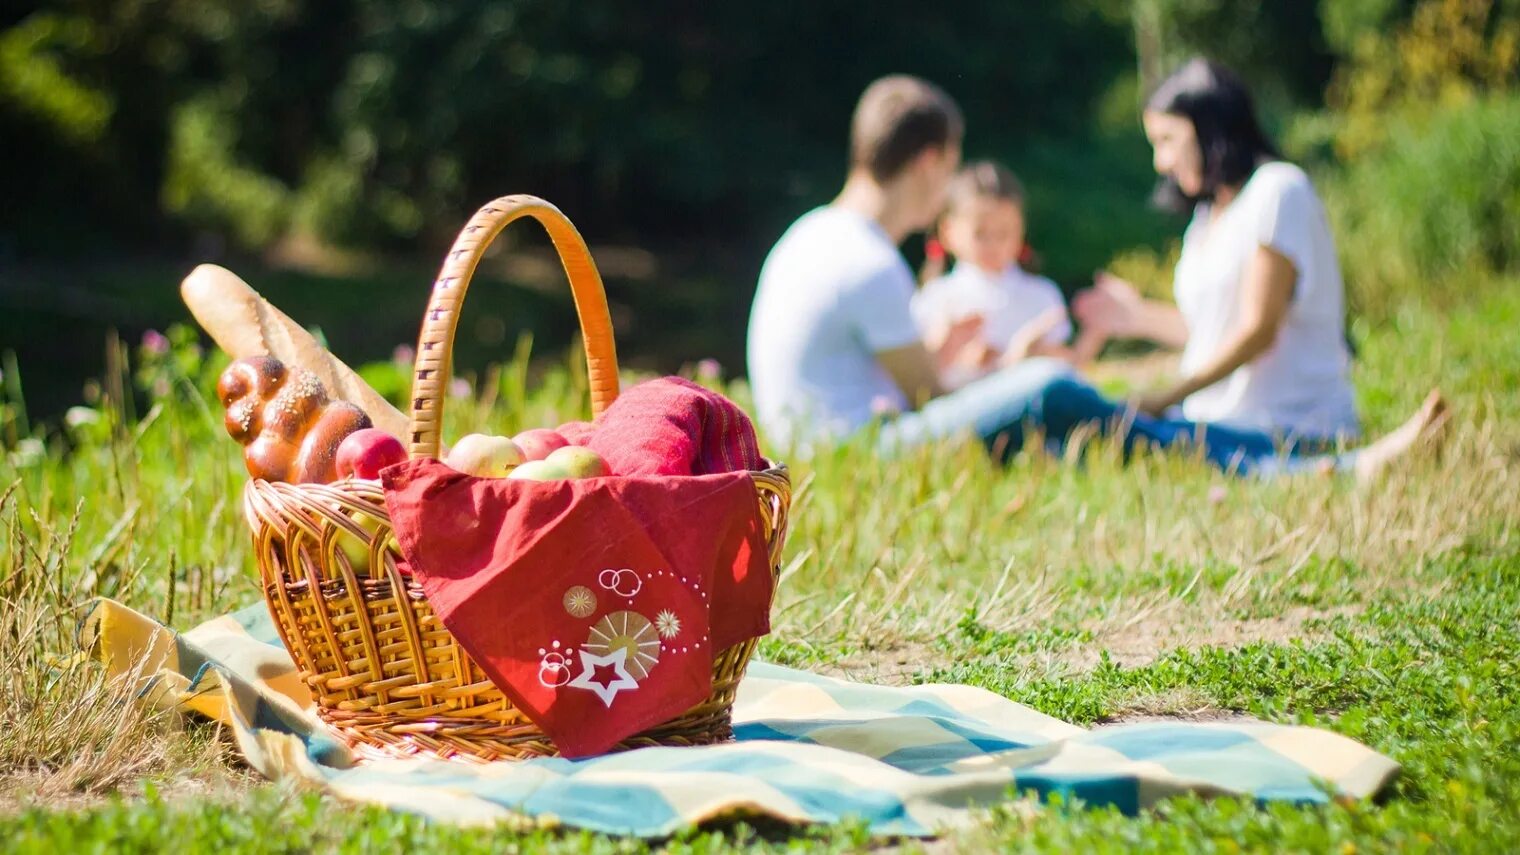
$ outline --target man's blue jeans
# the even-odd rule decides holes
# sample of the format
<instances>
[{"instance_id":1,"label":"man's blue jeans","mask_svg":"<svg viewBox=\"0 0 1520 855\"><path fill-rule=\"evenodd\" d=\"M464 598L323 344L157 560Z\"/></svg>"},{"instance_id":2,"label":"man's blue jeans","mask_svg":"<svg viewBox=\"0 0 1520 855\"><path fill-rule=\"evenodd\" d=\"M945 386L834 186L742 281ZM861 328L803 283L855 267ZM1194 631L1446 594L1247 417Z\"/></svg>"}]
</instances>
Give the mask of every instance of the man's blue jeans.
<instances>
[{"instance_id":1,"label":"man's blue jeans","mask_svg":"<svg viewBox=\"0 0 1520 855\"><path fill-rule=\"evenodd\" d=\"M1290 472L1349 468L1354 462L1354 454L1308 456L1300 453L1303 443L1287 443L1267 432L1143 415L1107 398L1080 379L1067 363L1051 359L1030 359L932 401L919 410L901 415L881 425L878 448L886 453L974 432L1000 460L1006 460L1023 448L1026 430L1041 430L1049 443L1060 448L1076 429L1087 426L1102 435L1120 437L1126 459L1137 446L1168 448L1181 445L1200 449L1205 457L1222 470L1238 474L1276 475Z\"/></svg>"}]
</instances>

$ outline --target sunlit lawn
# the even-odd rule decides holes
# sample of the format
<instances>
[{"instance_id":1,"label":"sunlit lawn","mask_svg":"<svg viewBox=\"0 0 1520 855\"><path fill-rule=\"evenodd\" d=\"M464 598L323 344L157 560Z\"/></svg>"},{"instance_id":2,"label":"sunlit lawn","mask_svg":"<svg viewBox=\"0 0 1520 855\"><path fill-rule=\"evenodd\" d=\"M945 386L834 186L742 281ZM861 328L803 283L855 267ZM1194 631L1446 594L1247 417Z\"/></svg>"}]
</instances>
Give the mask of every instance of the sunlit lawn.
<instances>
[{"instance_id":1,"label":"sunlit lawn","mask_svg":"<svg viewBox=\"0 0 1520 855\"><path fill-rule=\"evenodd\" d=\"M998 471L969 446L938 447L887 465L852 447L796 467L795 522L774 626L762 657L868 680L969 682L1084 726L1139 715L1209 717L1235 713L1331 728L1393 756L1405 769L1386 803L1307 808L1180 800L1137 818L1061 805L1038 812L997 811L974 831L947 842L959 848L1093 851L1388 848L1514 851L1520 842L1520 676L1515 653L1520 644L1520 282L1493 286L1449 317L1408 309L1387 324L1361 328L1356 384L1370 433L1393 426L1437 383L1456 405L1457 422L1443 455L1418 458L1371 487L1317 477L1267 484L1231 480L1185 458L1146 458L1124 469L1102 448L1079 465L1029 454ZM51 656L71 651L72 614L89 597L107 595L182 627L258 598L237 500L243 471L214 404L196 391L215 371L161 360L141 368L140 383L167 379L172 390L129 419L107 402L92 425L77 413L70 442L20 443L0 465L0 651L5 663L0 690L0 835L8 852L156 848L253 851L535 850L620 851L644 845L592 835L466 831L286 792L241 770L215 730L140 713L86 670L52 671ZM450 432L556 422L579 414L581 382L559 369L526 391L520 364L495 372L485 399L451 401ZM854 828L799 832L734 825L661 843L677 850L860 848L867 840ZM106 379L106 397L132 378Z\"/></svg>"}]
</instances>

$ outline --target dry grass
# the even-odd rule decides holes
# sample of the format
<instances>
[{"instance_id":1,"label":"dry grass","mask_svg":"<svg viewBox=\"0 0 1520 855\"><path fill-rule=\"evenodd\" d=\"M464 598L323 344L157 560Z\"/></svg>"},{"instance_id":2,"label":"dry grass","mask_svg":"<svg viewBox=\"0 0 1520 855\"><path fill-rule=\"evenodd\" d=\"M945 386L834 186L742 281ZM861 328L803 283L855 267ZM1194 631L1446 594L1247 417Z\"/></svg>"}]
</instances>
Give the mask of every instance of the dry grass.
<instances>
[{"instance_id":1,"label":"dry grass","mask_svg":"<svg viewBox=\"0 0 1520 855\"><path fill-rule=\"evenodd\" d=\"M183 778L215 768L226 768L227 747L213 729L196 728L186 732L183 719L172 711L142 702L147 687L136 679L110 678L90 660L78 655L74 632L89 592L81 589L81 577L69 572L69 564L79 551L80 511L55 528L33 511L23 514L15 484L0 499L0 530L6 533L4 575L0 579L0 806L27 801L70 803L107 793L144 778Z\"/></svg>"},{"instance_id":2,"label":"dry grass","mask_svg":"<svg viewBox=\"0 0 1520 855\"><path fill-rule=\"evenodd\" d=\"M129 680L108 678L90 662L76 658L69 661L43 651L63 644L36 644L38 637L55 632L64 620L36 600L6 598L0 629L4 633L0 648L4 676L0 676L0 791L24 783L34 784L36 796L47 799L68 794L89 794L109 791L138 778L161 774L188 760L188 741L171 738L180 720L171 712L157 711L138 701L142 687Z\"/></svg>"},{"instance_id":3,"label":"dry grass","mask_svg":"<svg viewBox=\"0 0 1520 855\"><path fill-rule=\"evenodd\" d=\"M982 466L974 449L932 453L901 467L866 469L848 459L821 461L815 479L842 485L831 491L804 490L798 502L795 557L780 600L778 633L782 638L836 641L851 649L889 652L924 644L953 629L968 615L987 629L1013 634L1059 623L1077 627L1132 659L1150 656L1167 643L1223 643L1289 637L1309 618L1351 608L1368 592L1404 585L1440 585L1421 574L1428 559L1478 544L1487 549L1506 549L1520 516L1513 499L1520 487L1520 472L1491 422L1460 424L1444 456L1412 461L1366 489L1339 479L1309 477L1267 485L1223 479L1188 461L1160 458L1138 461L1121 474L1109 456L1090 461L1085 472L1041 457L1023 461L1005 475Z\"/></svg>"}]
</instances>

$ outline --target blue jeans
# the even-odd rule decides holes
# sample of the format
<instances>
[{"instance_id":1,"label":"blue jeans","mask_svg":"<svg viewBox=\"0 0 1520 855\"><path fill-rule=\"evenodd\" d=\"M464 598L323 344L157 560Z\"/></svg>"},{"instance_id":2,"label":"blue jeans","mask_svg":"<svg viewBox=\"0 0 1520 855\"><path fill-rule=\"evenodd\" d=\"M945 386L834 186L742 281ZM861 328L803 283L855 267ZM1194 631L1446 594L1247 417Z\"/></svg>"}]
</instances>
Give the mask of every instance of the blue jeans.
<instances>
[{"instance_id":1,"label":"blue jeans","mask_svg":"<svg viewBox=\"0 0 1520 855\"><path fill-rule=\"evenodd\" d=\"M1023 448L1026 430L1041 430L1049 444L1059 449L1079 427L1089 427L1101 435L1119 437L1126 459L1138 446L1199 448L1208 461L1227 473L1271 476L1295 472L1349 469L1355 463L1355 453L1332 455L1302 454L1307 446L1325 444L1288 441L1267 432L1184 420L1156 418L1132 411L1122 403L1110 400L1086 383L1064 361L1040 358L1027 360L932 401L919 410L901 415L883 424L878 439L879 449L885 453L973 432L1003 462Z\"/></svg>"}]
</instances>

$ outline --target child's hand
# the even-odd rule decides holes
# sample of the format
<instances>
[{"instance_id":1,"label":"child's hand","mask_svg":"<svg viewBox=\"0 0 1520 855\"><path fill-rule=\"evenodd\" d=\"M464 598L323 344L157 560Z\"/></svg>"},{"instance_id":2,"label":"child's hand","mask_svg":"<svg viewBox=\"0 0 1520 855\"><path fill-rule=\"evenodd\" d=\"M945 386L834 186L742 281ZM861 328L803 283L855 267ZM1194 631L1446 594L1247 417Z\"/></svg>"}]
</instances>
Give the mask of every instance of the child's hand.
<instances>
[{"instance_id":1,"label":"child's hand","mask_svg":"<svg viewBox=\"0 0 1520 855\"><path fill-rule=\"evenodd\" d=\"M964 346L954 359L952 364L966 369L974 374L981 374L997 366L1000 355L998 351L990 346L984 339L978 338Z\"/></svg>"},{"instance_id":2,"label":"child's hand","mask_svg":"<svg viewBox=\"0 0 1520 855\"><path fill-rule=\"evenodd\" d=\"M932 357L937 371L944 383L948 372L959 374L979 374L975 369L985 358L982 351L986 346L982 334L985 319L980 315L970 315L951 322L926 336L925 345ZM952 387L960 384L946 382Z\"/></svg>"},{"instance_id":3,"label":"child's hand","mask_svg":"<svg viewBox=\"0 0 1520 855\"><path fill-rule=\"evenodd\" d=\"M1006 366L1028 358L1035 347L1045 340L1053 330L1057 329L1067 318L1065 308L1054 305L1023 325L1015 334L1002 354L1001 363Z\"/></svg>"},{"instance_id":4,"label":"child's hand","mask_svg":"<svg viewBox=\"0 0 1520 855\"><path fill-rule=\"evenodd\" d=\"M967 315L931 330L925 337L924 343L927 350L948 360L952 359L957 355L969 344L980 339L985 322L983 315Z\"/></svg>"},{"instance_id":5,"label":"child's hand","mask_svg":"<svg viewBox=\"0 0 1520 855\"><path fill-rule=\"evenodd\" d=\"M981 315L976 314L963 317L951 323L948 330L944 347L957 351L981 339L982 333L985 326L985 318Z\"/></svg>"}]
</instances>

